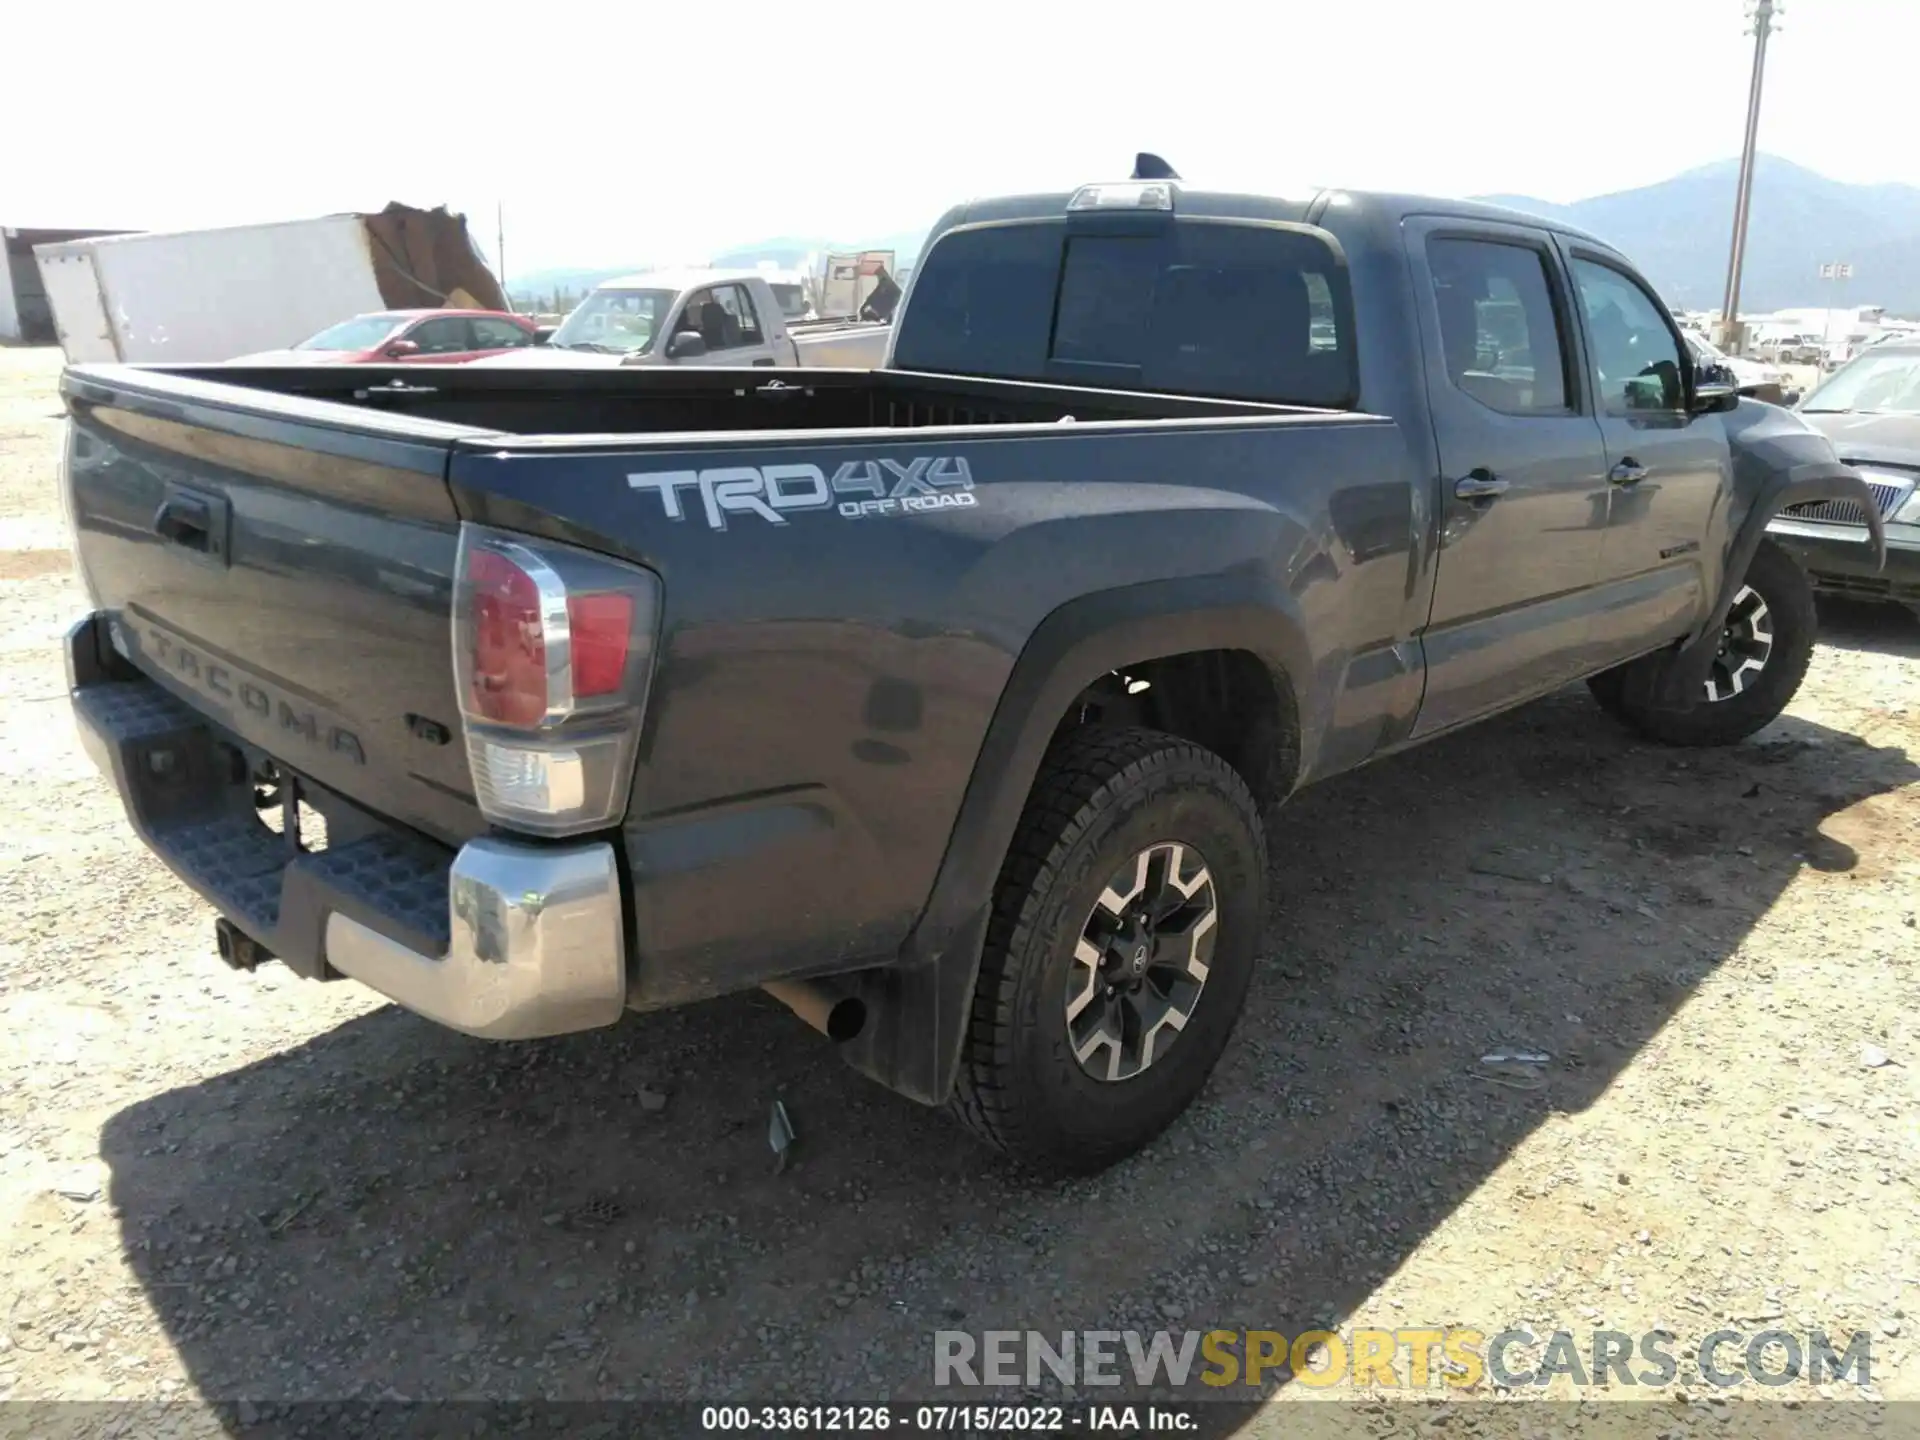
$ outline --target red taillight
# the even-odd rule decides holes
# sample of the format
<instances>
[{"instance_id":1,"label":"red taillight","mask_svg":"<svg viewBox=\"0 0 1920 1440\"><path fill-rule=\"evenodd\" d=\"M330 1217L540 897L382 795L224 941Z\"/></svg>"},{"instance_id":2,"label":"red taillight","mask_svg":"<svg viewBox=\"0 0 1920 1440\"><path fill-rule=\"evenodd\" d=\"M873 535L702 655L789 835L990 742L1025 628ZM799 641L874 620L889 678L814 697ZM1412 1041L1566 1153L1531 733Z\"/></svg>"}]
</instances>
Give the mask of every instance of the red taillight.
<instances>
[{"instance_id":1,"label":"red taillight","mask_svg":"<svg viewBox=\"0 0 1920 1440\"><path fill-rule=\"evenodd\" d=\"M629 644L634 618L634 603L631 595L620 593L570 595L566 605L571 635L572 685L576 697L588 697L612 694L620 690L624 682Z\"/></svg>"},{"instance_id":2,"label":"red taillight","mask_svg":"<svg viewBox=\"0 0 1920 1440\"><path fill-rule=\"evenodd\" d=\"M615 822L624 812L652 671L661 606L660 577L642 567L557 543L466 525L462 530L454 580L453 669L476 801L488 821L507 828L548 836L578 834Z\"/></svg>"},{"instance_id":3,"label":"red taillight","mask_svg":"<svg viewBox=\"0 0 1920 1440\"><path fill-rule=\"evenodd\" d=\"M634 618L634 597L624 593L565 594L565 619L551 634L543 605L540 582L521 565L497 551L476 549L468 559L467 582L470 597L473 653L469 701L472 714L495 724L537 726L553 708L568 709L572 700L617 694L623 687ZM550 678L548 641L571 644L571 693L556 693L553 678L565 692L565 676Z\"/></svg>"},{"instance_id":4,"label":"red taillight","mask_svg":"<svg viewBox=\"0 0 1920 1440\"><path fill-rule=\"evenodd\" d=\"M472 637L472 676L468 701L472 714L495 723L531 726L539 723L548 709L547 658L538 582L521 567L497 552L476 549L468 558L466 579L470 590Z\"/></svg>"}]
</instances>

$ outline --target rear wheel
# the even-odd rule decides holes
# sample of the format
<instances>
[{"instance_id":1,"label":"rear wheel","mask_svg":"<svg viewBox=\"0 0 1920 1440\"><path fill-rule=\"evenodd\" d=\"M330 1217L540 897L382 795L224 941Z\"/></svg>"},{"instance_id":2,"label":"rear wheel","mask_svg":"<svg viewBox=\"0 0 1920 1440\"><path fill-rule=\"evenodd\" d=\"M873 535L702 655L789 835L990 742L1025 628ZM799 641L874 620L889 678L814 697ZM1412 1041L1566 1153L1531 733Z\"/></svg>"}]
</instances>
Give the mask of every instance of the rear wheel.
<instances>
[{"instance_id":1,"label":"rear wheel","mask_svg":"<svg viewBox=\"0 0 1920 1440\"><path fill-rule=\"evenodd\" d=\"M1818 628L1811 583L1796 561L1777 545L1762 541L1728 610L1714 658L1694 705L1682 711L1657 709L1634 699L1620 669L1590 678L1589 686L1599 704L1649 738L1675 746L1717 746L1739 742L1775 719L1796 694L1808 667Z\"/></svg>"},{"instance_id":2,"label":"rear wheel","mask_svg":"<svg viewBox=\"0 0 1920 1440\"><path fill-rule=\"evenodd\" d=\"M1246 994L1265 910L1266 851L1258 810L1244 782L1219 756L1178 738L1150 730L1094 730L1074 734L1058 744L1039 776L998 884L952 1108L963 1123L985 1140L1036 1168L1069 1172L1099 1170L1147 1143L1193 1101L1226 1045Z\"/></svg>"}]
</instances>

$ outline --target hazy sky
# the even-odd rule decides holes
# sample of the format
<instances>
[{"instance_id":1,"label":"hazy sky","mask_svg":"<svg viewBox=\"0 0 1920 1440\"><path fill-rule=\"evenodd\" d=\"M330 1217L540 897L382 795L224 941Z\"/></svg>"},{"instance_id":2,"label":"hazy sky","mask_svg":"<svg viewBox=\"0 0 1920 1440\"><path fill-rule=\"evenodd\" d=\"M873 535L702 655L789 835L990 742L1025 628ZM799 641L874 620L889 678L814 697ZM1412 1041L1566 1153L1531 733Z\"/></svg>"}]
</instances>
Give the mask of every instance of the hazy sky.
<instances>
[{"instance_id":1,"label":"hazy sky","mask_svg":"<svg viewBox=\"0 0 1920 1440\"><path fill-rule=\"evenodd\" d=\"M957 198L1123 176L1137 148L1160 151L1193 182L1259 188L1321 183L1457 194L1503 191L1567 200L1634 186L1739 152L1751 53L1740 0L1188 0L1156 5L1029 0L628 1L624 4L302 0L98 0L83 7L21 2L0 12L0 224L179 228L381 207L389 199L464 209L491 254L496 201L505 203L508 269L701 259L718 247L784 233L858 240L926 225ZM1761 147L1845 181L1920 181L1909 68L1920 59L1920 0L1790 0L1770 57Z\"/></svg>"}]
</instances>

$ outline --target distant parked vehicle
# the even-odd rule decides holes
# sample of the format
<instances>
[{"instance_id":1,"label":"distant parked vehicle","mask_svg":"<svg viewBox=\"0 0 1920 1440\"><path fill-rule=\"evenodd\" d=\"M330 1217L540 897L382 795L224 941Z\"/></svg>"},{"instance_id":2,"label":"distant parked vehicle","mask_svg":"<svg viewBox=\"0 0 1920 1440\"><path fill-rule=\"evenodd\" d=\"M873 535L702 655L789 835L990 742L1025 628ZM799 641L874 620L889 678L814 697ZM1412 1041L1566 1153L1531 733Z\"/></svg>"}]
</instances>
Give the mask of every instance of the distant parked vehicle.
<instances>
[{"instance_id":1,"label":"distant parked vehicle","mask_svg":"<svg viewBox=\"0 0 1920 1440\"><path fill-rule=\"evenodd\" d=\"M1727 355L1698 332L1686 331L1684 335L1696 365L1714 364L1723 367L1733 375L1738 393L1774 403L1791 404L1799 397L1792 374L1781 368L1764 364L1748 357Z\"/></svg>"},{"instance_id":2,"label":"distant parked vehicle","mask_svg":"<svg viewBox=\"0 0 1920 1440\"><path fill-rule=\"evenodd\" d=\"M801 271L762 267L760 274L766 281L773 298L786 321L791 325L806 324L821 319L811 294L807 276Z\"/></svg>"},{"instance_id":3,"label":"distant parked vehicle","mask_svg":"<svg viewBox=\"0 0 1920 1440\"><path fill-rule=\"evenodd\" d=\"M502 354L482 363L505 367L524 365L601 368L674 365L727 368L783 366L871 369L883 364L891 331L887 323L850 320L791 321L763 271L738 269L656 271L603 282L578 305L539 351Z\"/></svg>"},{"instance_id":4,"label":"distant parked vehicle","mask_svg":"<svg viewBox=\"0 0 1920 1440\"><path fill-rule=\"evenodd\" d=\"M330 327L289 348L243 355L227 363L288 365L402 362L461 363L530 348L545 342L544 330L527 317L502 311L434 309L378 312L355 317Z\"/></svg>"},{"instance_id":5,"label":"distant parked vehicle","mask_svg":"<svg viewBox=\"0 0 1920 1440\"><path fill-rule=\"evenodd\" d=\"M1866 515L1859 502L1843 499L1825 499L1787 506L1769 527L1771 535L1807 569L1818 591L1900 603L1920 617L1920 340L1870 346L1825 379L1798 407L1798 413L1831 440L1840 458L1860 471L1885 530L1885 567L1877 564Z\"/></svg>"}]
</instances>

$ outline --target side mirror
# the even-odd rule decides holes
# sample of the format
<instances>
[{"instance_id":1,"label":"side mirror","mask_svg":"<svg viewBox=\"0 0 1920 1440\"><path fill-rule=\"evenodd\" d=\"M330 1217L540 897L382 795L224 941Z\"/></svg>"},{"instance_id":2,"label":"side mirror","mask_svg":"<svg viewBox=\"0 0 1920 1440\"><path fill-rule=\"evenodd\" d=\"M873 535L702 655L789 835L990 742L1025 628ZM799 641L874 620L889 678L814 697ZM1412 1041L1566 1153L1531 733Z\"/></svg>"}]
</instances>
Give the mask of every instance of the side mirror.
<instances>
[{"instance_id":1,"label":"side mirror","mask_svg":"<svg viewBox=\"0 0 1920 1440\"><path fill-rule=\"evenodd\" d=\"M397 339L385 346L382 352L387 358L400 359L420 353L420 347L417 342L405 339Z\"/></svg>"},{"instance_id":2,"label":"side mirror","mask_svg":"<svg viewBox=\"0 0 1920 1440\"><path fill-rule=\"evenodd\" d=\"M1696 369L1689 410L1692 415L1727 413L1737 409L1740 397L1735 376L1729 368L1712 362L1702 362Z\"/></svg>"},{"instance_id":3,"label":"side mirror","mask_svg":"<svg viewBox=\"0 0 1920 1440\"><path fill-rule=\"evenodd\" d=\"M542 346L547 345L551 340L557 329L555 326L539 326L533 332L535 345Z\"/></svg>"},{"instance_id":4,"label":"side mirror","mask_svg":"<svg viewBox=\"0 0 1920 1440\"><path fill-rule=\"evenodd\" d=\"M681 331L670 338L665 351L665 358L669 361L676 361L701 358L709 352L704 338L695 331Z\"/></svg>"}]
</instances>

